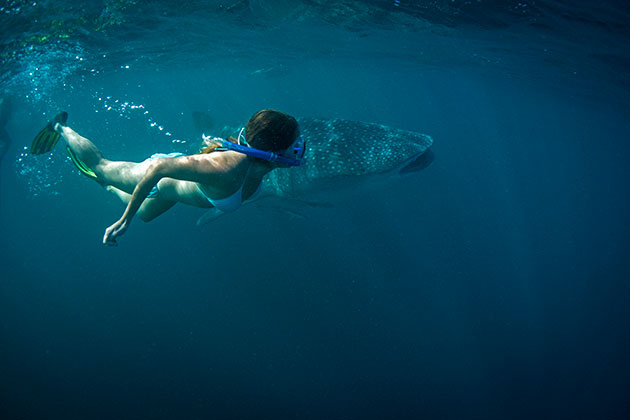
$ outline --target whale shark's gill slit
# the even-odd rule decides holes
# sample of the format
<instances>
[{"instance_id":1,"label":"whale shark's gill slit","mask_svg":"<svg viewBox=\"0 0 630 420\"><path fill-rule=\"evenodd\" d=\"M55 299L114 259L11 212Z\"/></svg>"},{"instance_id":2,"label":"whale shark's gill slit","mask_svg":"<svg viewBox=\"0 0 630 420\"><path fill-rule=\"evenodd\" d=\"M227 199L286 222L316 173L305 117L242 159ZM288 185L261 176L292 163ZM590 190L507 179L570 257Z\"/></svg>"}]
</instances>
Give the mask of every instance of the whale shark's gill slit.
<instances>
[{"instance_id":1,"label":"whale shark's gill slit","mask_svg":"<svg viewBox=\"0 0 630 420\"><path fill-rule=\"evenodd\" d=\"M399 174L404 175L414 173L422 170L428 167L434 160L435 156L431 149L428 150L416 158L400 169Z\"/></svg>"}]
</instances>

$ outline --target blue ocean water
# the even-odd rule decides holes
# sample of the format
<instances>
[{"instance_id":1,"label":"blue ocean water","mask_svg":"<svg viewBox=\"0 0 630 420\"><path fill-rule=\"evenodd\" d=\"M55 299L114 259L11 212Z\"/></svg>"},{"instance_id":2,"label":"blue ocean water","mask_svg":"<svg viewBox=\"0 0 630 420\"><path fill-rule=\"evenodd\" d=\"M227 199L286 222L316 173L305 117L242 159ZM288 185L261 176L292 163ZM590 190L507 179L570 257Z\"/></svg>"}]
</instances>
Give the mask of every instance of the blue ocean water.
<instances>
[{"instance_id":1,"label":"blue ocean water","mask_svg":"<svg viewBox=\"0 0 630 420\"><path fill-rule=\"evenodd\" d=\"M623 1L444 1L212 0L183 2L102 0L93 2L8 0L0 8L1 93L10 117L0 138L9 145L0 165L0 419L167 419L262 418L329 419L406 418L447 419L618 419L629 417L629 280L630 104L629 10ZM180 205L148 225L136 220L116 249L101 245L104 229L119 218L124 208L118 200L76 172L61 147L43 158L27 153L35 133L61 109L69 111L69 125L96 143L112 159L140 160L156 152L191 152L201 143L192 114L201 111L215 129L242 124L260 108L276 108L297 116L376 123L433 136L435 160L428 168L401 178L366 179L360 189L328 193L326 206L299 209L250 205L199 228L194 224L204 211Z\"/></svg>"}]
</instances>

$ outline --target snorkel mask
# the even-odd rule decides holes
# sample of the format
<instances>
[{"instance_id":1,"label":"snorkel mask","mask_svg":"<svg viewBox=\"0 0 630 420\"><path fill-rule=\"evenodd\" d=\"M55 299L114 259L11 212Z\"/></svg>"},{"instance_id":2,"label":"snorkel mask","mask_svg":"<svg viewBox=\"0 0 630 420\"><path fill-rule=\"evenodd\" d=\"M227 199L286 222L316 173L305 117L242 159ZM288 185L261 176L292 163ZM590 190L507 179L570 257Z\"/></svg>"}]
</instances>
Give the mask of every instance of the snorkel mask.
<instances>
[{"instance_id":1,"label":"snorkel mask","mask_svg":"<svg viewBox=\"0 0 630 420\"><path fill-rule=\"evenodd\" d=\"M215 144L218 146L217 150L230 150L250 156L260 158L269 161L291 166L300 166L304 163L305 141L301 135L298 138L292 148L294 158L287 157L282 155L249 147L243 135L244 127L239 133L237 140L238 144L221 138L202 135L203 139L206 144Z\"/></svg>"}]
</instances>

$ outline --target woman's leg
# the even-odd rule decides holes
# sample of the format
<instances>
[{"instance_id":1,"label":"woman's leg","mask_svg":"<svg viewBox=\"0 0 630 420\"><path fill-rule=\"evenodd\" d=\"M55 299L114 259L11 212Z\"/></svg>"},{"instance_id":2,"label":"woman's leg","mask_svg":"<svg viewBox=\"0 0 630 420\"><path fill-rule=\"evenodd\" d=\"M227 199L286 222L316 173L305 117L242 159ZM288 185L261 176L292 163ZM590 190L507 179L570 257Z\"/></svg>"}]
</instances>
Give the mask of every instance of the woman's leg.
<instances>
[{"instance_id":1,"label":"woman's leg","mask_svg":"<svg viewBox=\"0 0 630 420\"><path fill-rule=\"evenodd\" d=\"M96 146L89 140L83 137L67 126L62 126L58 124L56 129L76 155L88 167L96 173L97 177L96 181L103 185L110 185L127 193L131 194L151 163L148 159L139 163L120 161L110 161L104 158Z\"/></svg>"},{"instance_id":2,"label":"woman's leg","mask_svg":"<svg viewBox=\"0 0 630 420\"><path fill-rule=\"evenodd\" d=\"M58 125L56 128L70 147L81 161L96 173L97 177L96 181L102 185L105 185L107 190L118 196L124 203L128 203L133 191L151 163L149 159L139 163L119 161L110 161L104 158L96 146L89 140L81 136L69 127ZM141 220L148 222L154 219L175 205L176 201L166 200L159 197L145 199L137 214Z\"/></svg>"}]
</instances>

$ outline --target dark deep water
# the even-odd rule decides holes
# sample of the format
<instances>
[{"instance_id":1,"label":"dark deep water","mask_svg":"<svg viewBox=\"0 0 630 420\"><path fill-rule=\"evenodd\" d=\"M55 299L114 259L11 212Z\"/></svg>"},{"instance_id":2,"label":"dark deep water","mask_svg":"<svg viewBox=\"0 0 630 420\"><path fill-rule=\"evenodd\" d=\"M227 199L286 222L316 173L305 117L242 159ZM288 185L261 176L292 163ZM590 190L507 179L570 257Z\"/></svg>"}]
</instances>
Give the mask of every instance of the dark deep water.
<instances>
[{"instance_id":1,"label":"dark deep water","mask_svg":"<svg viewBox=\"0 0 630 420\"><path fill-rule=\"evenodd\" d=\"M5 130L13 141L0 167L0 419L420 418L431 419L621 419L630 416L629 314L630 70L628 10L622 1L348 1L169 1L32 2L8 1L0 9L2 96L11 97L13 112ZM36 158L25 153L34 135L60 108L69 111L71 126L97 143L113 159L140 160L155 152L187 151L199 144L190 114L196 110L210 114L217 125L243 123L256 109L277 108L295 115L375 122L432 135L436 160L424 171L356 192L329 194L334 207L308 209L306 218L252 204L199 229L194 225L202 210L180 206L148 225L136 220L117 249L100 244L104 229L120 217L124 207L112 196L76 173L59 146L51 156Z\"/></svg>"}]
</instances>

